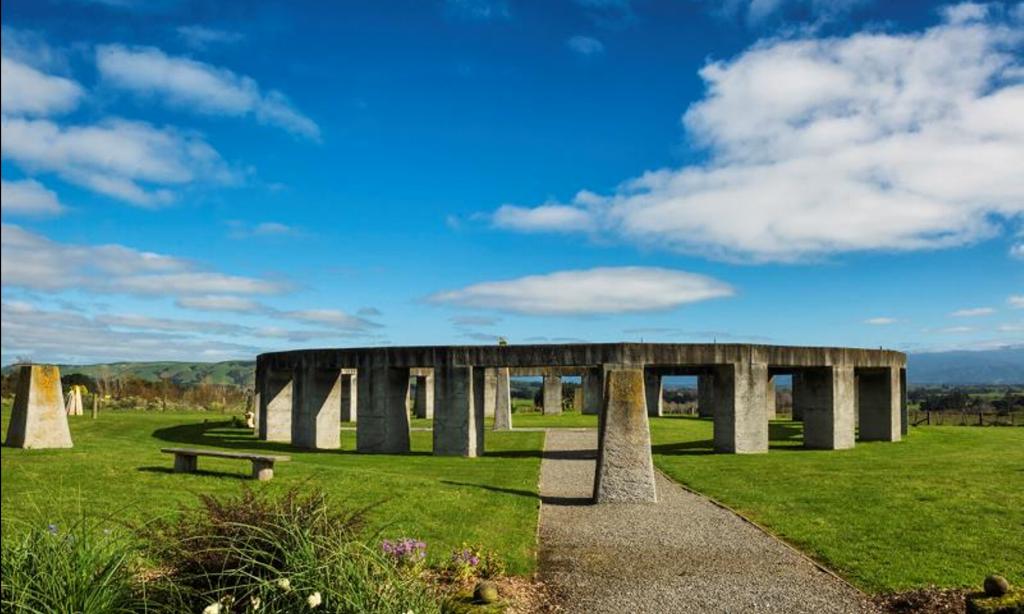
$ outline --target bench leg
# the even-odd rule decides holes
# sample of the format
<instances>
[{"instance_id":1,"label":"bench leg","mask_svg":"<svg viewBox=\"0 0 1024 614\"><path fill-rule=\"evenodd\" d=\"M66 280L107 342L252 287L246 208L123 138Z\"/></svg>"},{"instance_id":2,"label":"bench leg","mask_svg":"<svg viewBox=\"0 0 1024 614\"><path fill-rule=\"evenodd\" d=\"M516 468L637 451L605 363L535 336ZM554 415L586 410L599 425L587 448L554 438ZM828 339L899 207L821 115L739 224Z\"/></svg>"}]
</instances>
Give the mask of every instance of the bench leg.
<instances>
[{"instance_id":1,"label":"bench leg","mask_svg":"<svg viewBox=\"0 0 1024 614\"><path fill-rule=\"evenodd\" d=\"M174 466L174 471L178 473L194 473L197 469L197 456L181 455L175 455Z\"/></svg>"},{"instance_id":2,"label":"bench leg","mask_svg":"<svg viewBox=\"0 0 1024 614\"><path fill-rule=\"evenodd\" d=\"M273 463L271 462L253 460L252 463L252 470L253 478L260 481L270 481L273 477Z\"/></svg>"}]
</instances>

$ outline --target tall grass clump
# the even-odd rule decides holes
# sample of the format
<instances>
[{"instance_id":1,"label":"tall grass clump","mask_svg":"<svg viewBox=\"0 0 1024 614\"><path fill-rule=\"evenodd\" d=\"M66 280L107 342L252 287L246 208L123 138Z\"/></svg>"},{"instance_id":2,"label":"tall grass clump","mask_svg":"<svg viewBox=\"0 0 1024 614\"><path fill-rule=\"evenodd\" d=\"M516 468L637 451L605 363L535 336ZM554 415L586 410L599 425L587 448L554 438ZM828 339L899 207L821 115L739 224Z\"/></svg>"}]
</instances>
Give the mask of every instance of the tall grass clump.
<instances>
[{"instance_id":1,"label":"tall grass clump","mask_svg":"<svg viewBox=\"0 0 1024 614\"><path fill-rule=\"evenodd\" d=\"M152 555L162 573L156 583L162 610L214 613L243 612L289 613L312 610L336 613L408 612L439 612L438 600L420 577L397 565L365 540L365 510L346 512L331 508L324 493L316 491L305 495L294 489L279 496L259 494L247 489L239 496L220 498L204 496L198 509L186 510L178 519L151 526Z\"/></svg>"},{"instance_id":2,"label":"tall grass clump","mask_svg":"<svg viewBox=\"0 0 1024 614\"><path fill-rule=\"evenodd\" d=\"M122 531L101 527L98 521L90 520L84 516L66 525L36 523L5 537L0 548L0 609L5 612L81 613L86 614L137 612L146 610L142 584L137 575L138 545Z\"/></svg>"}]
</instances>

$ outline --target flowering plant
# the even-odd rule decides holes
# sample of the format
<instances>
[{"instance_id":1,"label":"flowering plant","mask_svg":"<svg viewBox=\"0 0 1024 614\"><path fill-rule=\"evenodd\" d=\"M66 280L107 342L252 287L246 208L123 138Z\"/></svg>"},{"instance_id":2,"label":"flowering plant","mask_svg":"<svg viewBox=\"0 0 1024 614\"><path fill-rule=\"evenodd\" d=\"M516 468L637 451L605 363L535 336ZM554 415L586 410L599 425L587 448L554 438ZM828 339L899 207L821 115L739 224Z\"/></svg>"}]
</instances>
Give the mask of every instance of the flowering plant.
<instances>
[{"instance_id":1,"label":"flowering plant","mask_svg":"<svg viewBox=\"0 0 1024 614\"><path fill-rule=\"evenodd\" d=\"M472 546L464 544L452 552L446 569L458 579L468 579L474 577L489 578L504 573L504 567L500 560L494 553L486 551L478 546Z\"/></svg>"},{"instance_id":2,"label":"flowering plant","mask_svg":"<svg viewBox=\"0 0 1024 614\"><path fill-rule=\"evenodd\" d=\"M426 558L426 543L422 541L406 537L395 540L382 540L381 547L383 554L398 566L416 569L422 566Z\"/></svg>"}]
</instances>

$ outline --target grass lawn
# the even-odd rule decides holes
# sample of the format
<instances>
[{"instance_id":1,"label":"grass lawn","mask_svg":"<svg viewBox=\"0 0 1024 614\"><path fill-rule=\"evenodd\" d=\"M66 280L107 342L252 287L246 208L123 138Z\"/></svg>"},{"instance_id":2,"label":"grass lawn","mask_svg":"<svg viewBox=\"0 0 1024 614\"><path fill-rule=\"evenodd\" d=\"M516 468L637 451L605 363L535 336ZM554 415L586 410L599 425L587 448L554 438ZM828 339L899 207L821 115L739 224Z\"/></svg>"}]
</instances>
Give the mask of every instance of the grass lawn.
<instances>
[{"instance_id":1,"label":"grass lawn","mask_svg":"<svg viewBox=\"0 0 1024 614\"><path fill-rule=\"evenodd\" d=\"M463 542L479 544L504 556L512 573L530 573L534 568L538 500L537 488L543 433L487 433L487 457L472 459L432 456L430 432L413 432L411 455L354 455L354 432L342 432L343 450L334 452L302 452L280 444L257 441L246 429L232 428L224 415L203 413L107 412L94 421L89 416L69 418L75 446L72 450L41 450L1 449L3 533L16 530L19 522L56 522L79 509L139 521L177 511L181 504L194 504L199 493L236 493L242 488L285 490L293 486L320 485L338 502L358 506L379 503L371 515L383 528L382 537L410 536L426 540L431 558L442 558ZM249 462L203 458L198 461L203 474L172 474L173 457L159 452L160 447L195 446L289 454L293 461L277 465L274 480L265 484L248 480ZM2 429L5 434L10 411L2 412Z\"/></svg>"},{"instance_id":2,"label":"grass lawn","mask_svg":"<svg viewBox=\"0 0 1024 614\"><path fill-rule=\"evenodd\" d=\"M855 449L842 451L810 451L801 449L802 423L781 421L771 423L771 452L763 455L719 455L711 453L711 420L666 417L651 420L655 464L672 478L730 506L824 562L862 588L871 591L893 591L934 584L942 586L977 586L988 573L1001 573L1017 584L1024 583L1024 428L918 427L901 443L858 443Z\"/></svg>"}]
</instances>

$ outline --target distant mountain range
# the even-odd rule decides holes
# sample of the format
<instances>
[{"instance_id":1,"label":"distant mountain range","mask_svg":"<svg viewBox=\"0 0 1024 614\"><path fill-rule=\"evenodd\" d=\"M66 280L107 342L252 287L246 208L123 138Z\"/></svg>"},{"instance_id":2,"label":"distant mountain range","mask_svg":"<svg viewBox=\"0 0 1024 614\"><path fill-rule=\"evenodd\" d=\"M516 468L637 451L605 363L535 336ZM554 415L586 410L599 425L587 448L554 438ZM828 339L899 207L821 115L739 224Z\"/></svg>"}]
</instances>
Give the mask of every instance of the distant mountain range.
<instances>
[{"instance_id":1,"label":"distant mountain range","mask_svg":"<svg viewBox=\"0 0 1024 614\"><path fill-rule=\"evenodd\" d=\"M979 351L956 351L910 354L908 358L908 381L914 385L1024 384L1024 347ZM150 381L157 381L165 378L182 385L205 383L251 387L254 382L254 361L228 361L215 363L187 362L128 362L92 365L60 365L62 374L80 373L94 378L101 377L115 378L131 376ZM7 366L2 370L6 374L11 367Z\"/></svg>"}]
</instances>

